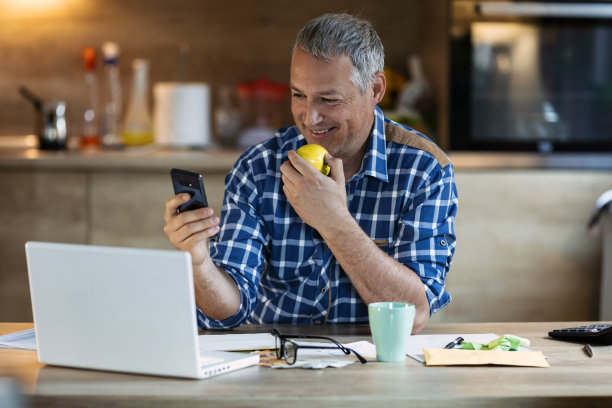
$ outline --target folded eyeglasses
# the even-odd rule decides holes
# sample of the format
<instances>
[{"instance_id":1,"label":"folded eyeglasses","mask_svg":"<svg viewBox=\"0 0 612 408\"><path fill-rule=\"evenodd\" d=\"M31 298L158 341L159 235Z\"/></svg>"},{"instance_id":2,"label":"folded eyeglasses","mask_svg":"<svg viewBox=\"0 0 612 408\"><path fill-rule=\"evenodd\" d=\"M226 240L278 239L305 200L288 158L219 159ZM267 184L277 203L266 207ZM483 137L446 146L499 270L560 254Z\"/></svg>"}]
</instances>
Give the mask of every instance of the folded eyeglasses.
<instances>
[{"instance_id":1,"label":"folded eyeglasses","mask_svg":"<svg viewBox=\"0 0 612 408\"><path fill-rule=\"evenodd\" d=\"M288 365L293 365L297 360L297 355L298 349L339 349L346 355L353 353L363 365L367 362L365 358L352 349L344 346L332 338L320 336L296 335L284 335L276 329L271 329L270 333L275 336L276 356L279 359L284 359ZM291 339L307 339L326 340L332 342L335 346L330 346L299 344Z\"/></svg>"}]
</instances>

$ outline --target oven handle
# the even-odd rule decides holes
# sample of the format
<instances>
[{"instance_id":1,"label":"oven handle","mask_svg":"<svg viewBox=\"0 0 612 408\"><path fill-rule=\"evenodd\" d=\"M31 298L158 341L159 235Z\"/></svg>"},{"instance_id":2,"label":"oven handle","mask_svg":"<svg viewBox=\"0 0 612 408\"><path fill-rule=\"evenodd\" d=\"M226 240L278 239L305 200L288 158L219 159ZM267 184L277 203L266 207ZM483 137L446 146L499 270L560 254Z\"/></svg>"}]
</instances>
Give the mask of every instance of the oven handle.
<instances>
[{"instance_id":1,"label":"oven handle","mask_svg":"<svg viewBox=\"0 0 612 408\"><path fill-rule=\"evenodd\" d=\"M505 16L528 17L542 17L573 18L608 18L612 17L612 4L590 3L548 3L528 2L524 3L504 2L486 2L481 2L476 5L477 9L482 15L489 16Z\"/></svg>"}]
</instances>

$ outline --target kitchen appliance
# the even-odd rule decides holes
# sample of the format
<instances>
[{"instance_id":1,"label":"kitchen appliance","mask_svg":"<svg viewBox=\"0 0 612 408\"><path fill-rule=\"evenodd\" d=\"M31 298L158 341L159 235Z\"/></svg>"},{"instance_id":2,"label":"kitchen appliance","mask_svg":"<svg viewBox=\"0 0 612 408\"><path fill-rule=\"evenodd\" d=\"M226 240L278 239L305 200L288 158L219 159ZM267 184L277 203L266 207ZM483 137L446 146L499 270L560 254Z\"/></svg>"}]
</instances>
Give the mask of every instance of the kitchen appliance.
<instances>
[{"instance_id":1,"label":"kitchen appliance","mask_svg":"<svg viewBox=\"0 0 612 408\"><path fill-rule=\"evenodd\" d=\"M66 103L62 101L44 101L23 85L18 88L21 95L31 102L34 107L36 114L36 133L38 137L39 145L39 149L50 150L61 150L66 148L67 131L66 118Z\"/></svg>"},{"instance_id":2,"label":"kitchen appliance","mask_svg":"<svg viewBox=\"0 0 612 408\"><path fill-rule=\"evenodd\" d=\"M535 151L612 151L612 1L573 2L477 1L456 0L452 2L452 13L450 35L450 146L452 150Z\"/></svg>"}]
</instances>

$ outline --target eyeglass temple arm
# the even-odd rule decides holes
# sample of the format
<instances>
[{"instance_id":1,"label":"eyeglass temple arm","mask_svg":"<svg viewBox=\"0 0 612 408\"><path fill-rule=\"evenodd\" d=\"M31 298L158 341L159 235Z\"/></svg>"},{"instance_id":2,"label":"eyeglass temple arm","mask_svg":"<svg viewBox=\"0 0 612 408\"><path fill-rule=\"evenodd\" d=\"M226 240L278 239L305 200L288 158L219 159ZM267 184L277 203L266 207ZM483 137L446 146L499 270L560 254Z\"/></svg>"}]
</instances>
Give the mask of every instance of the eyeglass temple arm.
<instances>
[{"instance_id":1,"label":"eyeglass temple arm","mask_svg":"<svg viewBox=\"0 0 612 408\"><path fill-rule=\"evenodd\" d=\"M347 355L348 355L352 352L358 359L362 364L368 363L367 362L367 360L354 350L340 345L340 347L335 347L315 346L301 345L297 344L299 348L316 349L334 349L340 348L341 351Z\"/></svg>"},{"instance_id":2,"label":"eyeglass temple arm","mask_svg":"<svg viewBox=\"0 0 612 408\"><path fill-rule=\"evenodd\" d=\"M301 335L284 335L280 333L277 329L271 329L271 334L288 339L294 338L311 339L318 339L327 340L332 342L342 349L347 349L342 344L332 338L328 337L321 336Z\"/></svg>"},{"instance_id":3,"label":"eyeglass temple arm","mask_svg":"<svg viewBox=\"0 0 612 408\"><path fill-rule=\"evenodd\" d=\"M357 357L362 364L368 363L367 362L367 360L354 350L350 348L346 348L349 350Z\"/></svg>"}]
</instances>

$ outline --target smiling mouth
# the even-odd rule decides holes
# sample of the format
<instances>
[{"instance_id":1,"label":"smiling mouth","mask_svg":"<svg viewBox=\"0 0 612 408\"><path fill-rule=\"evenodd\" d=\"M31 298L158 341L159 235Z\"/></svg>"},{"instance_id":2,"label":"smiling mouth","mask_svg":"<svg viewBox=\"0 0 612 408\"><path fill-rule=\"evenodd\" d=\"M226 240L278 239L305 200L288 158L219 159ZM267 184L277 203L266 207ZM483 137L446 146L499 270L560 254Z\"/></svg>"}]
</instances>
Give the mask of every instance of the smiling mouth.
<instances>
[{"instance_id":1,"label":"smiling mouth","mask_svg":"<svg viewBox=\"0 0 612 408\"><path fill-rule=\"evenodd\" d=\"M311 130L311 133L316 136L321 136L326 134L333 130L336 127L330 127L330 128L318 130Z\"/></svg>"}]
</instances>

